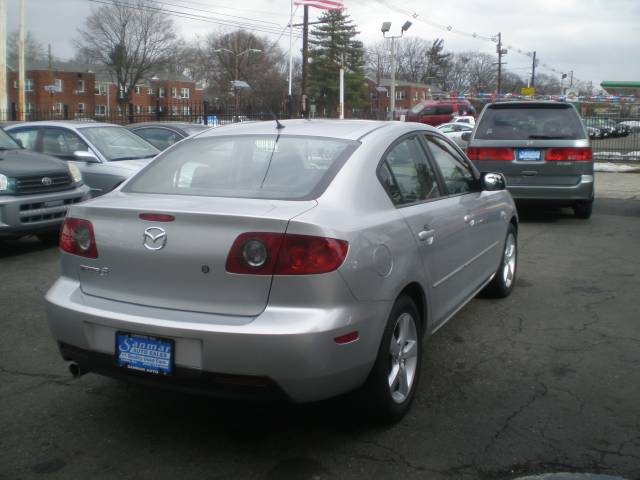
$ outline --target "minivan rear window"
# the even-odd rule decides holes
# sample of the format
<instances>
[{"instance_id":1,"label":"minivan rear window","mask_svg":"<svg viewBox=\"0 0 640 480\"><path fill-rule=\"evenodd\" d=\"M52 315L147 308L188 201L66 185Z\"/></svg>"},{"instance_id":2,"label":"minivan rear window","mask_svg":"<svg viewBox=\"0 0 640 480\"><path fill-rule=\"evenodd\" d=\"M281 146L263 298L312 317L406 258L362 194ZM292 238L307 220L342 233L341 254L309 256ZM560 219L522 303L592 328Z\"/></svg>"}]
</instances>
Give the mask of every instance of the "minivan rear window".
<instances>
[{"instance_id":1,"label":"minivan rear window","mask_svg":"<svg viewBox=\"0 0 640 480\"><path fill-rule=\"evenodd\" d=\"M125 187L124 191L135 193L152 193L202 196L293 200L307 200L317 198L326 188L347 159L358 146L359 142L331 138L270 135L228 136L201 137L183 142L166 151L145 168Z\"/></svg>"},{"instance_id":2,"label":"minivan rear window","mask_svg":"<svg viewBox=\"0 0 640 480\"><path fill-rule=\"evenodd\" d=\"M574 140L586 138L582 124L578 115L574 108L570 105L560 103L556 104L533 105L511 104L500 104L488 106L476 128L475 139L500 140L530 140L541 139L556 140L569 139Z\"/></svg>"}]
</instances>

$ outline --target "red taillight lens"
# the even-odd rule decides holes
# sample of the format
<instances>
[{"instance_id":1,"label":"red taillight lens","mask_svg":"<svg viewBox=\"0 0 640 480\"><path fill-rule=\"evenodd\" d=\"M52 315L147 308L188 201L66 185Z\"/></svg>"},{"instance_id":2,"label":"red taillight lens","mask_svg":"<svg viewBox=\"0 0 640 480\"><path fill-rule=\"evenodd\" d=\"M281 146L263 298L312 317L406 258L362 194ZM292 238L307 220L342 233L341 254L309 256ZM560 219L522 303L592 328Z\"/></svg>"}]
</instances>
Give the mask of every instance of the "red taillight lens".
<instances>
[{"instance_id":1,"label":"red taillight lens","mask_svg":"<svg viewBox=\"0 0 640 480\"><path fill-rule=\"evenodd\" d=\"M98 254L93 227L91 221L73 218L66 218L62 227L60 239L60 248L65 252L89 258L97 258Z\"/></svg>"},{"instance_id":2,"label":"red taillight lens","mask_svg":"<svg viewBox=\"0 0 640 480\"><path fill-rule=\"evenodd\" d=\"M345 259L348 249L348 242L341 240L313 236L253 232L240 235L233 243L226 264L226 269L229 273L263 275L302 275L328 273L340 267Z\"/></svg>"},{"instance_id":3,"label":"red taillight lens","mask_svg":"<svg viewBox=\"0 0 640 480\"><path fill-rule=\"evenodd\" d=\"M510 161L514 160L514 150L511 148L499 148L477 147L469 147L467 150L467 155L470 160L475 161Z\"/></svg>"},{"instance_id":4,"label":"red taillight lens","mask_svg":"<svg viewBox=\"0 0 640 480\"><path fill-rule=\"evenodd\" d=\"M285 235L282 247L279 255L275 274L284 275L300 275L325 273L333 271L341 266L346 256L348 249L348 242L342 240L320 237L300 235Z\"/></svg>"},{"instance_id":5,"label":"red taillight lens","mask_svg":"<svg viewBox=\"0 0 640 480\"><path fill-rule=\"evenodd\" d=\"M139 218L146 221L161 222L171 222L175 220L175 217L172 215L164 214L144 213L139 214Z\"/></svg>"},{"instance_id":6,"label":"red taillight lens","mask_svg":"<svg viewBox=\"0 0 640 480\"><path fill-rule=\"evenodd\" d=\"M593 159L592 149L589 147L582 147L580 148L551 148L547 150L545 157L546 161L592 161Z\"/></svg>"}]
</instances>

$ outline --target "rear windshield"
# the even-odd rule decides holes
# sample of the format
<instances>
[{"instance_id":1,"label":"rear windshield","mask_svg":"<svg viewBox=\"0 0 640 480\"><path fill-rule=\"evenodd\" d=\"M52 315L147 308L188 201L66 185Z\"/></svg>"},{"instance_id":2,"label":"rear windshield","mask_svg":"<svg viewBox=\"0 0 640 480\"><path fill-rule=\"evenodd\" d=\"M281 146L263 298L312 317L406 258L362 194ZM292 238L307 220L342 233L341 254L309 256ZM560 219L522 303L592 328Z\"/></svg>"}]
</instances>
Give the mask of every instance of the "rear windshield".
<instances>
[{"instance_id":1,"label":"rear windshield","mask_svg":"<svg viewBox=\"0 0 640 480\"><path fill-rule=\"evenodd\" d=\"M191 139L178 145L161 155L141 172L126 186L125 191L136 193L156 193L223 197L298 200L314 199L323 192L349 156L359 146L358 142L327 138L268 135L245 135L241 136L222 136Z\"/></svg>"},{"instance_id":2,"label":"rear windshield","mask_svg":"<svg viewBox=\"0 0 640 480\"><path fill-rule=\"evenodd\" d=\"M539 139L585 139L585 134L579 116L572 106L558 103L551 105L526 106L518 105L494 105L487 108L476 128L475 139L520 140Z\"/></svg>"}]
</instances>

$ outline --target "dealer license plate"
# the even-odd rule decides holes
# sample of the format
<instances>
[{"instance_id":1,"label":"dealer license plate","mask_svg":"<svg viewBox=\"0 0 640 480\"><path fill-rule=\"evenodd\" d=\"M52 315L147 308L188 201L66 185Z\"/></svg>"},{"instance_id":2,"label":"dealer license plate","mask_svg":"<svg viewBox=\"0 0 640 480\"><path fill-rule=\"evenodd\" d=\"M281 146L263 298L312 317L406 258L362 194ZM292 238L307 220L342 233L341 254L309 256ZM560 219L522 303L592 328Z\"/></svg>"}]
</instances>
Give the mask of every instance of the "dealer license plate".
<instances>
[{"instance_id":1,"label":"dealer license plate","mask_svg":"<svg viewBox=\"0 0 640 480\"><path fill-rule=\"evenodd\" d=\"M163 339L154 337L123 332L117 332L116 337L116 358L119 366L129 369L153 374L164 375L172 374L174 361L174 341L170 339Z\"/></svg>"},{"instance_id":2,"label":"dealer license plate","mask_svg":"<svg viewBox=\"0 0 640 480\"><path fill-rule=\"evenodd\" d=\"M517 149L517 161L541 161L541 151L533 149Z\"/></svg>"}]
</instances>

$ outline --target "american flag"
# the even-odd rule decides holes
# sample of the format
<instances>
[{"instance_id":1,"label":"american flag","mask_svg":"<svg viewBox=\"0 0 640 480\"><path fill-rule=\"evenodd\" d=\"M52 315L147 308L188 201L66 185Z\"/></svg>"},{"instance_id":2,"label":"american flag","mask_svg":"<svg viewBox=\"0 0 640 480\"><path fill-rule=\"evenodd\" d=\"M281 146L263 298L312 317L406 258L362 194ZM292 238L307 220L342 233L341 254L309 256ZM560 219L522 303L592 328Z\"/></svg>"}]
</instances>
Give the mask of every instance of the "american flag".
<instances>
[{"instance_id":1,"label":"american flag","mask_svg":"<svg viewBox=\"0 0 640 480\"><path fill-rule=\"evenodd\" d=\"M344 2L340 0L294 0L293 4L313 7L325 10L340 10L344 9Z\"/></svg>"}]
</instances>

